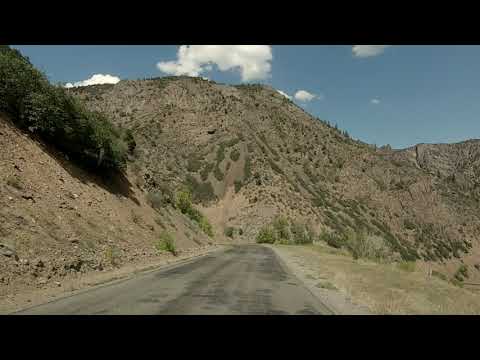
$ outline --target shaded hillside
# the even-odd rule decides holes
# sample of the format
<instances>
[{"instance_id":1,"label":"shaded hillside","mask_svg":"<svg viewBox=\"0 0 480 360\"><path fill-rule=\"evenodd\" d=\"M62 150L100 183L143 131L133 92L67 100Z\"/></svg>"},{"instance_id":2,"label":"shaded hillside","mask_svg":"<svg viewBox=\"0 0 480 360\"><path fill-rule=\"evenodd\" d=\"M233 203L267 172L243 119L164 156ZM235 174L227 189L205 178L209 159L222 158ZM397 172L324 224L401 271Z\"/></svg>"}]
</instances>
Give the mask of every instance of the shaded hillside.
<instances>
[{"instance_id":1,"label":"shaded hillside","mask_svg":"<svg viewBox=\"0 0 480 360\"><path fill-rule=\"evenodd\" d=\"M392 252L392 257L441 263L447 272L454 275L463 260L469 269L469 276L478 276L480 259L478 237L480 226L478 215L478 143L474 141L449 145L420 145L415 148L403 150L377 149L367 144L350 139L348 135L313 117L273 89L266 86L254 85L228 86L197 78L173 77L136 81L122 81L115 85L103 85L71 89L90 109L106 113L118 126L132 130L137 143L131 166L136 177L131 181L147 193L167 194L180 186L188 186L219 232L230 227L241 230L234 238L240 241L253 241L261 228L279 214L310 224L317 233L330 232L341 234L362 229L384 242Z\"/></svg>"}]
</instances>

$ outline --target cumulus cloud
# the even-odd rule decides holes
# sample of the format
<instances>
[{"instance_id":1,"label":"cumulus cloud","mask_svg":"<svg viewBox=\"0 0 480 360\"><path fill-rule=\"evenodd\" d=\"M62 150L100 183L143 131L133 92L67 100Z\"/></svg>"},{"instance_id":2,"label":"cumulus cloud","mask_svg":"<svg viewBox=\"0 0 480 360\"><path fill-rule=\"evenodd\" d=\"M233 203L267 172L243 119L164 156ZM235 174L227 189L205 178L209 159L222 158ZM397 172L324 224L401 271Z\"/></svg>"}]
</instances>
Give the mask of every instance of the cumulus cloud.
<instances>
[{"instance_id":1,"label":"cumulus cloud","mask_svg":"<svg viewBox=\"0 0 480 360\"><path fill-rule=\"evenodd\" d=\"M380 104L381 101L377 98L375 98L370 101L370 103L375 105Z\"/></svg>"},{"instance_id":2,"label":"cumulus cloud","mask_svg":"<svg viewBox=\"0 0 480 360\"><path fill-rule=\"evenodd\" d=\"M92 85L103 84L115 84L119 82L121 78L107 74L94 74L93 76L86 80L81 81L73 83L74 84L70 83L65 84L65 87L68 88L86 86Z\"/></svg>"},{"instance_id":3,"label":"cumulus cloud","mask_svg":"<svg viewBox=\"0 0 480 360\"><path fill-rule=\"evenodd\" d=\"M382 54L385 50L387 48L392 45L354 45L352 49L352 51L355 57L369 57L376 56Z\"/></svg>"},{"instance_id":4,"label":"cumulus cloud","mask_svg":"<svg viewBox=\"0 0 480 360\"><path fill-rule=\"evenodd\" d=\"M289 99L291 100L293 98L290 96L286 93L280 90L277 90L277 92Z\"/></svg>"},{"instance_id":5,"label":"cumulus cloud","mask_svg":"<svg viewBox=\"0 0 480 360\"><path fill-rule=\"evenodd\" d=\"M221 72L239 68L242 81L261 80L270 77L272 54L271 47L267 45L181 45L178 51L176 61L162 61L157 63L157 68L164 73L177 76L181 75L198 76L202 73L212 70L215 64Z\"/></svg>"},{"instance_id":6,"label":"cumulus cloud","mask_svg":"<svg viewBox=\"0 0 480 360\"><path fill-rule=\"evenodd\" d=\"M315 99L321 99L322 97L323 96L316 95L309 92L305 90L300 90L296 92L294 96L296 100L298 100L302 102L309 102Z\"/></svg>"}]
</instances>

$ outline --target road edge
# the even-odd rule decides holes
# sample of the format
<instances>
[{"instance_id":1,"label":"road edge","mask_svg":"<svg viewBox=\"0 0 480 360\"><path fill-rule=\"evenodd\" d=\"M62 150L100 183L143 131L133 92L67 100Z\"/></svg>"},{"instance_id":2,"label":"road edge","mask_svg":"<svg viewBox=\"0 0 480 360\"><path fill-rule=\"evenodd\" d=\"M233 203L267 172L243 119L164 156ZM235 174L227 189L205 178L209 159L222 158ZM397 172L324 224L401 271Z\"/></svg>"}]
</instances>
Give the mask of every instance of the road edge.
<instances>
[{"instance_id":1,"label":"road edge","mask_svg":"<svg viewBox=\"0 0 480 360\"><path fill-rule=\"evenodd\" d=\"M197 260L200 258L218 251L222 251L229 247L229 245L219 244L214 247L210 248L203 252L177 259L168 260L163 263L154 265L150 265L119 275L112 274L112 277L107 279L92 283L87 283L79 289L64 292L57 295L51 299L33 304L27 307L20 307L2 314L5 315L21 315L22 312L41 306L59 301L71 297L105 287L131 280L140 277L145 276L153 272L177 267Z\"/></svg>"}]
</instances>

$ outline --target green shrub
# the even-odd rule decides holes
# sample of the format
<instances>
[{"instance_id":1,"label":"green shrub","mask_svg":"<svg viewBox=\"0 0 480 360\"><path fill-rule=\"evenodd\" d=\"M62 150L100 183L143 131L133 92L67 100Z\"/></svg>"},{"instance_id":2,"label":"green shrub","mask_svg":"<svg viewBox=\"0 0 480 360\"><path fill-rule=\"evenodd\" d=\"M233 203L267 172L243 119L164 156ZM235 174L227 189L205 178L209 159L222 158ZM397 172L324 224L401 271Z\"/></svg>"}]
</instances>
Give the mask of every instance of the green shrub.
<instances>
[{"instance_id":1,"label":"green shrub","mask_svg":"<svg viewBox=\"0 0 480 360\"><path fill-rule=\"evenodd\" d=\"M217 148L216 159L217 167L225 158L225 143L220 143L219 146L218 150Z\"/></svg>"},{"instance_id":2,"label":"green shrub","mask_svg":"<svg viewBox=\"0 0 480 360\"><path fill-rule=\"evenodd\" d=\"M467 266L466 266L463 264L459 266L459 267L454 275L454 278L459 281L463 283L464 279L469 277L468 270Z\"/></svg>"},{"instance_id":3,"label":"green shrub","mask_svg":"<svg viewBox=\"0 0 480 360\"><path fill-rule=\"evenodd\" d=\"M374 260L384 259L386 250L383 246L376 244L370 236L362 229L357 231L351 231L347 232L346 237L346 242L348 250L351 252L354 259L364 258Z\"/></svg>"},{"instance_id":4,"label":"green shrub","mask_svg":"<svg viewBox=\"0 0 480 360\"><path fill-rule=\"evenodd\" d=\"M176 257L177 253L174 239L173 238L168 232L162 232L160 236L158 241L155 244L155 248L160 251L167 251L171 253Z\"/></svg>"},{"instance_id":5,"label":"green shrub","mask_svg":"<svg viewBox=\"0 0 480 360\"><path fill-rule=\"evenodd\" d=\"M213 237L214 235L213 228L212 226L204 216L202 214L202 216L198 224L201 230L210 237Z\"/></svg>"},{"instance_id":6,"label":"green shrub","mask_svg":"<svg viewBox=\"0 0 480 360\"><path fill-rule=\"evenodd\" d=\"M337 234L325 232L320 235L319 239L323 241L329 245L330 246L339 249L345 246L345 239Z\"/></svg>"},{"instance_id":7,"label":"green shrub","mask_svg":"<svg viewBox=\"0 0 480 360\"><path fill-rule=\"evenodd\" d=\"M217 180L219 181L223 181L224 177L224 175L218 166L216 166L214 171L214 175Z\"/></svg>"},{"instance_id":8,"label":"green shrub","mask_svg":"<svg viewBox=\"0 0 480 360\"><path fill-rule=\"evenodd\" d=\"M176 207L184 214L197 223L202 231L206 233L209 237L213 237L214 235L212 226L201 212L197 209L193 207L192 202L191 195L188 190L177 191L176 198Z\"/></svg>"},{"instance_id":9,"label":"green shrub","mask_svg":"<svg viewBox=\"0 0 480 360\"><path fill-rule=\"evenodd\" d=\"M259 243L264 243L273 244L276 240L275 233L274 229L270 226L266 226L262 228L261 228L256 238L256 242Z\"/></svg>"},{"instance_id":10,"label":"green shrub","mask_svg":"<svg viewBox=\"0 0 480 360\"><path fill-rule=\"evenodd\" d=\"M205 181L208 179L208 176L211 171L212 171L215 166L215 164L211 163L206 163L203 169L201 170L200 175L202 180Z\"/></svg>"},{"instance_id":11,"label":"green shrub","mask_svg":"<svg viewBox=\"0 0 480 360\"><path fill-rule=\"evenodd\" d=\"M96 112L88 111L77 99L73 97L63 88L51 85L42 73L34 68L32 64L17 51L4 46L0 50L0 110L10 115L14 123L20 128L37 134L44 140L54 145L80 164L90 168L105 169L124 169L126 165L126 156L129 150L135 147L132 133L124 132L114 127L104 115Z\"/></svg>"},{"instance_id":12,"label":"green shrub","mask_svg":"<svg viewBox=\"0 0 480 360\"><path fill-rule=\"evenodd\" d=\"M192 195L192 199L195 203L202 202L206 202L211 201L216 199L216 195L215 195L213 187L209 181L201 183L196 180L193 176L187 174L186 184L188 188Z\"/></svg>"},{"instance_id":13,"label":"green shrub","mask_svg":"<svg viewBox=\"0 0 480 360\"><path fill-rule=\"evenodd\" d=\"M184 214L188 214L187 213L192 207L192 201L191 194L190 192L186 190L181 190L183 191L178 191L176 194L176 200L175 204L178 209Z\"/></svg>"},{"instance_id":14,"label":"green shrub","mask_svg":"<svg viewBox=\"0 0 480 360\"><path fill-rule=\"evenodd\" d=\"M234 237L234 230L236 230L232 227L227 227L225 230L225 236L232 238Z\"/></svg>"},{"instance_id":15,"label":"green shrub","mask_svg":"<svg viewBox=\"0 0 480 360\"><path fill-rule=\"evenodd\" d=\"M278 216L273 220L272 224L273 228L275 231L275 236L277 240L278 241L282 243L289 243L291 239L291 235L289 227L289 222L287 218L282 216Z\"/></svg>"},{"instance_id":16,"label":"green shrub","mask_svg":"<svg viewBox=\"0 0 480 360\"><path fill-rule=\"evenodd\" d=\"M235 180L234 183L235 193L238 193L243 185L242 181L240 180Z\"/></svg>"},{"instance_id":17,"label":"green shrub","mask_svg":"<svg viewBox=\"0 0 480 360\"><path fill-rule=\"evenodd\" d=\"M197 172L202 166L202 161L199 159L194 157L189 159L187 165L187 170L190 172Z\"/></svg>"},{"instance_id":18,"label":"green shrub","mask_svg":"<svg viewBox=\"0 0 480 360\"><path fill-rule=\"evenodd\" d=\"M237 149L233 149L235 150L231 151L230 156L231 160L235 161L236 163L240 157L240 153Z\"/></svg>"},{"instance_id":19,"label":"green shrub","mask_svg":"<svg viewBox=\"0 0 480 360\"><path fill-rule=\"evenodd\" d=\"M119 265L119 261L120 257L118 248L114 246L108 246L105 251L105 256L107 263L115 267Z\"/></svg>"},{"instance_id":20,"label":"green shrub","mask_svg":"<svg viewBox=\"0 0 480 360\"><path fill-rule=\"evenodd\" d=\"M303 244L309 244L313 243L313 236L312 236L310 231L308 231L305 225L294 221L292 221L290 226L290 230L292 234L292 239L294 244L302 245Z\"/></svg>"}]
</instances>

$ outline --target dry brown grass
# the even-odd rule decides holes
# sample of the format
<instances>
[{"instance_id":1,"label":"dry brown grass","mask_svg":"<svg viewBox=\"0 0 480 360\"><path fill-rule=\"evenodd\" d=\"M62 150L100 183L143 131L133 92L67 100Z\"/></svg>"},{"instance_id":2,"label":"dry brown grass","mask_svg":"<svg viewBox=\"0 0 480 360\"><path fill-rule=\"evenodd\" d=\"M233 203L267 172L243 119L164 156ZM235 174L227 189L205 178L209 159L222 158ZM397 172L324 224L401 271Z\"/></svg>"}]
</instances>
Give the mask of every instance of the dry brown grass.
<instances>
[{"instance_id":1,"label":"dry brown grass","mask_svg":"<svg viewBox=\"0 0 480 360\"><path fill-rule=\"evenodd\" d=\"M353 260L351 256L340 250L333 249L323 244L317 244L312 246L278 246L279 251L292 261L302 265L314 277L323 279L357 303L368 306L373 313L390 315L411 314L480 314L480 293L460 288L435 277L429 277L411 264L383 264L361 260Z\"/></svg>"}]
</instances>

